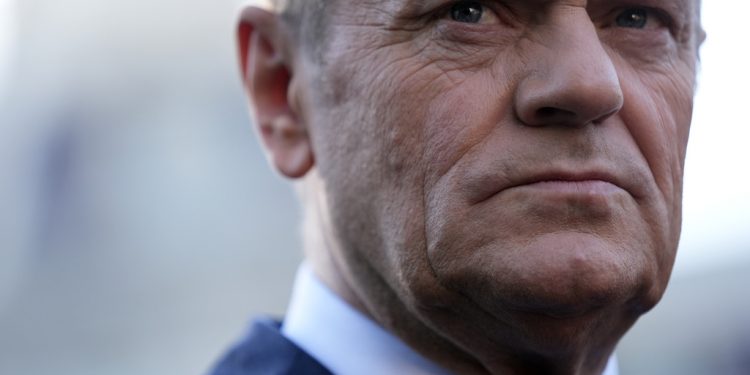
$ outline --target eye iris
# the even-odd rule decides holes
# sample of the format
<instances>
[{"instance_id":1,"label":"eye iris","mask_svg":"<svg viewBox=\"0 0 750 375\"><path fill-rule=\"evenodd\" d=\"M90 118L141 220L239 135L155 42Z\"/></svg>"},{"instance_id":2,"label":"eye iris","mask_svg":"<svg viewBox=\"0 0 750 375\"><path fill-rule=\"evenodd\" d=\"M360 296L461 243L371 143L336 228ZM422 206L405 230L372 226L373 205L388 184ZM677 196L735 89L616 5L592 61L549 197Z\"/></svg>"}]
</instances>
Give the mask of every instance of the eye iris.
<instances>
[{"instance_id":1,"label":"eye iris","mask_svg":"<svg viewBox=\"0 0 750 375\"><path fill-rule=\"evenodd\" d=\"M482 19L483 11L483 6L477 2L471 1L464 1L453 6L451 10L451 15L453 20L458 22L469 23L478 23Z\"/></svg>"},{"instance_id":2,"label":"eye iris","mask_svg":"<svg viewBox=\"0 0 750 375\"><path fill-rule=\"evenodd\" d=\"M632 28L643 28L647 25L648 19L648 15L646 9L636 8L634 9L629 9L625 11L617 17L616 21L617 25L621 27Z\"/></svg>"}]
</instances>

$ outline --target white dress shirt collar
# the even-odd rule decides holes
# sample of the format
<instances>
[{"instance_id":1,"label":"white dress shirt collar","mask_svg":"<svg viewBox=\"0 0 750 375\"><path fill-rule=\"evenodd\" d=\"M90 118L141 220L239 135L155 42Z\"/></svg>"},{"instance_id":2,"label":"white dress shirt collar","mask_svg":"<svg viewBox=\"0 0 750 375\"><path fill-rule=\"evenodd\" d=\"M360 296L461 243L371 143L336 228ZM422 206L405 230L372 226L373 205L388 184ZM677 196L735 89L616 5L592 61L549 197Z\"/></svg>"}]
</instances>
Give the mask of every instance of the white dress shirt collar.
<instances>
[{"instance_id":1,"label":"white dress shirt collar","mask_svg":"<svg viewBox=\"0 0 750 375\"><path fill-rule=\"evenodd\" d=\"M371 375L394 374L427 375L449 375L450 373L419 354L381 327L350 306L315 277L309 266L303 264L298 271L289 307L282 328L282 334L330 370L337 375ZM617 375L616 360L612 357L603 375Z\"/></svg>"}]
</instances>

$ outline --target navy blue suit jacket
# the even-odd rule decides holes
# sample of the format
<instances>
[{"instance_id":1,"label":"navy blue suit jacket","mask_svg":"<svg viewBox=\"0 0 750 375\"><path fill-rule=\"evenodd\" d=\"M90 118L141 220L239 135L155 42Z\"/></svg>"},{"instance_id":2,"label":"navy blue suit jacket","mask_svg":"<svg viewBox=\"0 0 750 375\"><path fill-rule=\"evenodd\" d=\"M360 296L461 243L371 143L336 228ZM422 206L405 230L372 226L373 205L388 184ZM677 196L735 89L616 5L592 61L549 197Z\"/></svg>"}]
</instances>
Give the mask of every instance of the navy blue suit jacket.
<instances>
[{"instance_id":1,"label":"navy blue suit jacket","mask_svg":"<svg viewBox=\"0 0 750 375\"><path fill-rule=\"evenodd\" d=\"M228 353L215 367L210 375L331 375L332 373L280 333L280 322L269 319L263 319L255 322L246 337L234 347Z\"/></svg>"}]
</instances>

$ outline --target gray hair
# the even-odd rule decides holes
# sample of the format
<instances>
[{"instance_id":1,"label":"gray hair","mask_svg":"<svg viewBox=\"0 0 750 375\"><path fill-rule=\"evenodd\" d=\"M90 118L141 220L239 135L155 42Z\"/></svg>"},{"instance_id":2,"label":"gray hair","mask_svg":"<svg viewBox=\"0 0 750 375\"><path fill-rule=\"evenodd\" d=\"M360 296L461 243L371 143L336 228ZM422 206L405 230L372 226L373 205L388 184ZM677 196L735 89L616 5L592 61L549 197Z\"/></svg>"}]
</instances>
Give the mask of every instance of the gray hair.
<instances>
[{"instance_id":1,"label":"gray hair","mask_svg":"<svg viewBox=\"0 0 750 375\"><path fill-rule=\"evenodd\" d=\"M305 51L310 52L312 57L317 60L321 60L324 52L327 39L327 35L329 15L329 9L336 0L266 0L272 9L279 14L284 22Z\"/></svg>"}]
</instances>

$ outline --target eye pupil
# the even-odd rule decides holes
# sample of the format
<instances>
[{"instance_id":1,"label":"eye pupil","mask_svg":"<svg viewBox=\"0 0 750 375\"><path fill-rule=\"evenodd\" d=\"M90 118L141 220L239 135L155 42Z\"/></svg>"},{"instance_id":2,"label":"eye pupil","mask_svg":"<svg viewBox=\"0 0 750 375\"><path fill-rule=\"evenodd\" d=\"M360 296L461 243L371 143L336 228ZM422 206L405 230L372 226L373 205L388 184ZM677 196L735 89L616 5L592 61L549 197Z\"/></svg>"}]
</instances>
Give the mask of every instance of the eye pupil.
<instances>
[{"instance_id":1,"label":"eye pupil","mask_svg":"<svg viewBox=\"0 0 750 375\"><path fill-rule=\"evenodd\" d=\"M632 28L637 28L641 29L646 27L648 20L648 14L646 10L641 8L635 8L631 9L627 9L617 17L616 21L617 25L621 27Z\"/></svg>"},{"instance_id":2,"label":"eye pupil","mask_svg":"<svg viewBox=\"0 0 750 375\"><path fill-rule=\"evenodd\" d=\"M454 21L466 23L478 23L481 21L483 14L483 6L475 1L463 1L453 6L451 10L451 16Z\"/></svg>"}]
</instances>

